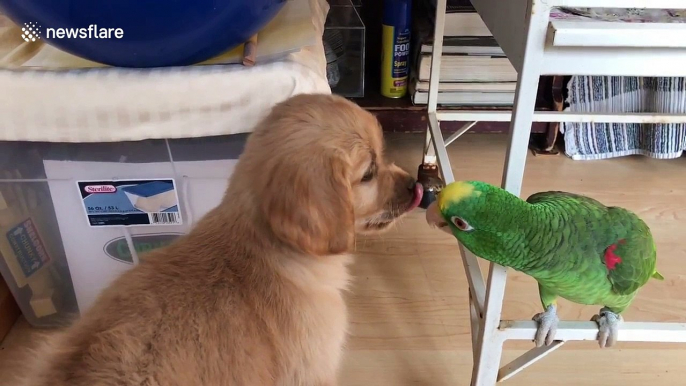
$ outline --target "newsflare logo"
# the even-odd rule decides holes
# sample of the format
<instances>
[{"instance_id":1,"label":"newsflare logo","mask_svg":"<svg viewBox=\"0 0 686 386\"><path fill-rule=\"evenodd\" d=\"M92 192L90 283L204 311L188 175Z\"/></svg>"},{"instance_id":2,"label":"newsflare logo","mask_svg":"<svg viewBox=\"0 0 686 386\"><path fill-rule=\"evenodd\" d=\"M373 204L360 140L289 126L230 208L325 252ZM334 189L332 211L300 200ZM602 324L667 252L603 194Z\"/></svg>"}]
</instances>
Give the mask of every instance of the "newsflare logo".
<instances>
[{"instance_id":1,"label":"newsflare logo","mask_svg":"<svg viewBox=\"0 0 686 386\"><path fill-rule=\"evenodd\" d=\"M35 23L24 23L25 27L22 28L22 33L21 38L27 42L34 42L41 38L41 32L40 28L41 26Z\"/></svg>"},{"instance_id":2,"label":"newsflare logo","mask_svg":"<svg viewBox=\"0 0 686 386\"><path fill-rule=\"evenodd\" d=\"M85 28L46 28L45 39L89 39L93 38L98 39L121 39L124 35L123 29L119 28L106 28L98 27L94 23ZM24 23L25 26L22 29L22 39L27 42L34 42L41 39L42 35L41 26L34 22Z\"/></svg>"}]
</instances>

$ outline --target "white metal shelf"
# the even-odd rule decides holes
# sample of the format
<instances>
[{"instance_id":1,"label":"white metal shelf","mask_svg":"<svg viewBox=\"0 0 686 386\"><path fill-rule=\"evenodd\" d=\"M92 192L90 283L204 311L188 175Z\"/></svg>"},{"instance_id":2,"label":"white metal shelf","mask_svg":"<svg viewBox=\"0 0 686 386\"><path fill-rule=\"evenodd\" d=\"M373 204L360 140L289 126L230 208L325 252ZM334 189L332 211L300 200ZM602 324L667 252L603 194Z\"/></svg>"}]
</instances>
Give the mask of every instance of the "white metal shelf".
<instances>
[{"instance_id":1,"label":"white metal shelf","mask_svg":"<svg viewBox=\"0 0 686 386\"><path fill-rule=\"evenodd\" d=\"M683 8L683 0L550 0L546 1L524 0L470 0L518 72L515 102L512 111L454 111L438 109L437 100L445 20L446 0L438 0L437 5L427 110L429 123L424 163L437 163L445 183L455 181L446 147L478 121L510 121L510 138L503 173L502 187L514 194L520 194L532 122L561 122L686 123L686 114L637 114L534 112L539 79L541 75L669 76L686 76L686 48L665 48L663 42L656 42L657 48L635 47L609 48L600 44L581 47L555 47L551 45L549 16L552 7L654 8L658 9ZM595 322L561 321L556 334L557 341L550 346L534 349L499 369L505 340L533 340L537 325L531 321L501 321L502 304L506 285L507 269L496 264L490 264L488 279L484 280L477 258L458 245L468 279L474 362L472 377L472 386L493 386L496 382L506 380L571 340L595 340L598 332ZM650 323L633 321L621 323L618 341L686 343L686 323ZM444 140L440 127L440 121L464 121L469 123L456 133ZM651 45L644 38L641 45Z\"/></svg>"}]
</instances>

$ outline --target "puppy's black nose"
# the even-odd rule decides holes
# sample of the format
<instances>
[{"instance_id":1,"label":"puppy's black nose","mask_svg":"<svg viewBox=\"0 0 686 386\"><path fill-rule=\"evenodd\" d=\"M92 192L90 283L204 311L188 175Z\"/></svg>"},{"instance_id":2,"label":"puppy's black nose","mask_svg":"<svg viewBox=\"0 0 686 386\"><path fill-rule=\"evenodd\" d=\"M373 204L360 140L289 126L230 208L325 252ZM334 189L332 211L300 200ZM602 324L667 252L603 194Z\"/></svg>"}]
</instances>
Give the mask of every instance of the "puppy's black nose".
<instances>
[{"instance_id":1,"label":"puppy's black nose","mask_svg":"<svg viewBox=\"0 0 686 386\"><path fill-rule=\"evenodd\" d=\"M417 181L413 178L410 178L408 183L407 185L407 189L413 192L414 192Z\"/></svg>"}]
</instances>

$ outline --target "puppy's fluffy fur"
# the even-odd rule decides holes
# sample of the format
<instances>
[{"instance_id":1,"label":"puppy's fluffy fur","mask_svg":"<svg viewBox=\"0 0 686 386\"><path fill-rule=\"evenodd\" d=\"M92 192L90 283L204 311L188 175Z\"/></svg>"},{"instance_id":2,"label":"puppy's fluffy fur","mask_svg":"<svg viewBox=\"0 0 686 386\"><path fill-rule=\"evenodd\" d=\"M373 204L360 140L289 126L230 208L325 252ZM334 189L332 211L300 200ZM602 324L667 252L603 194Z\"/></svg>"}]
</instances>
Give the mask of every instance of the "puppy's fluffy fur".
<instances>
[{"instance_id":1,"label":"puppy's fluffy fur","mask_svg":"<svg viewBox=\"0 0 686 386\"><path fill-rule=\"evenodd\" d=\"M395 166L384 161L381 129L373 116L352 103L338 97L326 95L300 95L276 106L249 138L222 202L196 224L193 230L168 247L148 253L144 262L122 275L100 295L95 305L67 330L55 336L40 352L23 386L134 386L305 385L334 386L348 322L342 292L348 284L347 265L356 233L382 230L418 203L413 178Z\"/></svg>"}]
</instances>

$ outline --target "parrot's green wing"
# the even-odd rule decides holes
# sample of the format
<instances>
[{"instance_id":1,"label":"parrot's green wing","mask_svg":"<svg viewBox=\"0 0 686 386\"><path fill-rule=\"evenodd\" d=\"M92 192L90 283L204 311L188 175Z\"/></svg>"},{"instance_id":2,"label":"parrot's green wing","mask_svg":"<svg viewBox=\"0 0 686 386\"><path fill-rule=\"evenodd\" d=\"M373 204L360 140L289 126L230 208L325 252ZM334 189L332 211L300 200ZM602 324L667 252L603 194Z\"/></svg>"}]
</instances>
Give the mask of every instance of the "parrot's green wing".
<instances>
[{"instance_id":1,"label":"parrot's green wing","mask_svg":"<svg viewBox=\"0 0 686 386\"><path fill-rule=\"evenodd\" d=\"M608 212L615 225L625 231L625 235L618 241L607 248L603 257L607 260L617 256L621 261L616 264L614 269L608 269L608 277L612 284L614 292L624 295L630 294L641 288L651 277L662 278L656 270L656 250L653 238L647 225L634 214L624 209L616 207L609 207Z\"/></svg>"},{"instance_id":2,"label":"parrot's green wing","mask_svg":"<svg viewBox=\"0 0 686 386\"><path fill-rule=\"evenodd\" d=\"M592 232L593 236L592 248L585 250L590 255L586 258L600 259L607 270L607 278L611 283L614 292L621 295L627 295L632 293L642 286L652 277L660 279L661 275L655 271L656 253L654 242L648 226L634 214L624 209L616 207L608 207L591 198L565 192L541 192L530 196L526 201L532 204L552 204L570 215L565 219L576 221L575 228L582 227Z\"/></svg>"}]
</instances>

